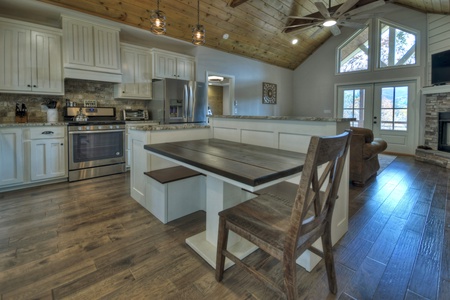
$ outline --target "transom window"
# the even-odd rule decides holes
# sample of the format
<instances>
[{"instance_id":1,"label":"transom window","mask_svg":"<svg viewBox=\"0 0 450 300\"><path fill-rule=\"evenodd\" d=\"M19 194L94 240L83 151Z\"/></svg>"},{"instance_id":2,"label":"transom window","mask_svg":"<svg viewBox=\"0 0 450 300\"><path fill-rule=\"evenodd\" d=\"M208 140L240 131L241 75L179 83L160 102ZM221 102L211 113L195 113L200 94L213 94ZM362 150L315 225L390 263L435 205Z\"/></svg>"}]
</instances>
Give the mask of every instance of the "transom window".
<instances>
[{"instance_id":1,"label":"transom window","mask_svg":"<svg viewBox=\"0 0 450 300\"><path fill-rule=\"evenodd\" d=\"M409 65L416 65L416 35L413 33L403 29L381 22L380 23L380 29L379 62L378 67L380 68Z\"/></svg>"},{"instance_id":2,"label":"transom window","mask_svg":"<svg viewBox=\"0 0 450 300\"><path fill-rule=\"evenodd\" d=\"M381 91L381 111L380 130L407 131L407 122L408 116L407 112L408 104L408 86L400 86L398 87L383 87Z\"/></svg>"},{"instance_id":3,"label":"transom window","mask_svg":"<svg viewBox=\"0 0 450 300\"><path fill-rule=\"evenodd\" d=\"M359 31L341 46L340 46L338 51L339 59L339 73L343 73L350 72L368 70L369 68L369 27L367 27Z\"/></svg>"}]
</instances>

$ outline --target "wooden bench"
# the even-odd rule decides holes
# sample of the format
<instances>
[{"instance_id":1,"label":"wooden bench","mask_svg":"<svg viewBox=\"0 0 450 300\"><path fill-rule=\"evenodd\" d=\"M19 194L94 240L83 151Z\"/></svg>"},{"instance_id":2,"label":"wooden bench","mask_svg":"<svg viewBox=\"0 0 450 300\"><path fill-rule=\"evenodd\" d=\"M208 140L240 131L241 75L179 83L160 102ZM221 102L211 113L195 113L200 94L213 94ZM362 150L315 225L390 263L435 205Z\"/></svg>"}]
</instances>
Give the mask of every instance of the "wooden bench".
<instances>
[{"instance_id":1,"label":"wooden bench","mask_svg":"<svg viewBox=\"0 0 450 300\"><path fill-rule=\"evenodd\" d=\"M145 203L143 206L162 222L163 224L200 210L205 210L206 202L206 188L205 175L182 166L174 167L144 172L147 177L145 199Z\"/></svg>"}]
</instances>

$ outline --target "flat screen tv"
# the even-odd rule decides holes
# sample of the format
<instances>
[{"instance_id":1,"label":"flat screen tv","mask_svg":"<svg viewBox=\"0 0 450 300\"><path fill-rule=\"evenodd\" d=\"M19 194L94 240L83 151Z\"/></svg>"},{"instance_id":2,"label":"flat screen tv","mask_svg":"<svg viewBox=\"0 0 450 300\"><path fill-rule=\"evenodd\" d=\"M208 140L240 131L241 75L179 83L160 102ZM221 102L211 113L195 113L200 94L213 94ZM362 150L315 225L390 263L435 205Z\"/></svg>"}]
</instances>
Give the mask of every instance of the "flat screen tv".
<instances>
[{"instance_id":1,"label":"flat screen tv","mask_svg":"<svg viewBox=\"0 0 450 300\"><path fill-rule=\"evenodd\" d=\"M432 59L431 76L431 83L434 85L439 85L443 84L450 83L450 50L448 50L443 52L432 54L431 61Z\"/></svg>"}]
</instances>

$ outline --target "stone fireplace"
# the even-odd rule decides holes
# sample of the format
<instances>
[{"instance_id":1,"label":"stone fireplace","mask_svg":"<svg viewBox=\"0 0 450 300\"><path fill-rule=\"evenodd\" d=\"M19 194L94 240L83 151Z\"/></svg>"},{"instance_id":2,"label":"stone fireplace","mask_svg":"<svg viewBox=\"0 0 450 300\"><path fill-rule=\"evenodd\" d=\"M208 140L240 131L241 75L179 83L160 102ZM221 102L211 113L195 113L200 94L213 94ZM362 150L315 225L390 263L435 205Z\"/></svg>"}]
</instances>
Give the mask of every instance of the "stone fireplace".
<instances>
[{"instance_id":1,"label":"stone fireplace","mask_svg":"<svg viewBox=\"0 0 450 300\"><path fill-rule=\"evenodd\" d=\"M416 151L415 159L438 165L446 168L450 168L450 153L445 150L450 150L450 146L445 144L450 144L450 132L442 132L442 128L446 131L450 130L449 124L445 124L446 121L439 122L439 115L446 118L447 114L441 114L444 113L450 113L450 86L440 86L436 87L426 88L422 90L425 102L425 120L424 141L424 145L419 147ZM439 146L439 138L440 134L445 143Z\"/></svg>"}]
</instances>

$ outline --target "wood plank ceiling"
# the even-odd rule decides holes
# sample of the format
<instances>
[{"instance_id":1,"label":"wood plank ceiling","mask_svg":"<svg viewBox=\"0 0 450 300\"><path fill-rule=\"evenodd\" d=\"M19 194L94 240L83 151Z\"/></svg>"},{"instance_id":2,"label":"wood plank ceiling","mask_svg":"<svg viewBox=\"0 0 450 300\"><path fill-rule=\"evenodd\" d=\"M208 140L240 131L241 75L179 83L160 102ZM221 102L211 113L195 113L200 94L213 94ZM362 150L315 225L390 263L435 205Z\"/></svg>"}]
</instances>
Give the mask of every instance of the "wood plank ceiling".
<instances>
[{"instance_id":1,"label":"wood plank ceiling","mask_svg":"<svg viewBox=\"0 0 450 300\"><path fill-rule=\"evenodd\" d=\"M322 1L328 9L328 0L200 0L200 24L204 25L206 30L206 46L223 51L251 58L288 69L295 69L322 44L332 36L327 28L310 37L317 29L312 29L300 32L283 33L283 28L289 24L288 16L305 16L317 13L317 9L313 2ZM152 10L156 9L157 0L37 0L44 2L127 24L135 27L150 30L149 17ZM191 42L191 29L197 22L197 0L160 0L160 8L165 14L167 18L167 36L184 41ZM392 0L390 2L429 13L450 14L450 5L448 0ZM343 4L346 0L331 0L331 7ZM361 6L376 0L360 0L354 7ZM295 37L299 39L298 45L292 45L291 40ZM223 38L223 34L229 34L228 40Z\"/></svg>"}]
</instances>

